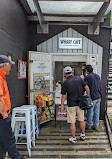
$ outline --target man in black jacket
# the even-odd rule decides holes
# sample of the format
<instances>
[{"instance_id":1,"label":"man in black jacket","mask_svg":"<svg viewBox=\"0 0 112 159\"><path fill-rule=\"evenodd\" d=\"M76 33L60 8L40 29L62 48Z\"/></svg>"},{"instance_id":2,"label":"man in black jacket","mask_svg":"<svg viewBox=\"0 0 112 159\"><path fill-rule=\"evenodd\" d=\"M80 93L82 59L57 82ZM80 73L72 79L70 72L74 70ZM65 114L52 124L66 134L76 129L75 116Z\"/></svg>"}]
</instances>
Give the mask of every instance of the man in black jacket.
<instances>
[{"instance_id":1,"label":"man in black jacket","mask_svg":"<svg viewBox=\"0 0 112 159\"><path fill-rule=\"evenodd\" d=\"M85 140L85 129L84 114L84 110L81 110L79 107L79 94L77 86L77 84L82 91L84 90L84 87L86 91L89 96L89 89L88 87L83 80L79 77L77 79L73 76L72 69L70 66L68 66L64 68L64 73L67 79L66 80L63 84L62 87L62 91L61 108L61 112L65 111L64 110L64 102L66 98L66 94L67 96L67 106L68 104L67 113L67 122L70 123L70 128L72 136L73 137L69 138L69 141L73 143L76 143L77 141L75 134L76 129L75 125L76 119L76 113L78 118L78 119L80 123L80 125L82 132L80 136L81 140Z\"/></svg>"}]
</instances>

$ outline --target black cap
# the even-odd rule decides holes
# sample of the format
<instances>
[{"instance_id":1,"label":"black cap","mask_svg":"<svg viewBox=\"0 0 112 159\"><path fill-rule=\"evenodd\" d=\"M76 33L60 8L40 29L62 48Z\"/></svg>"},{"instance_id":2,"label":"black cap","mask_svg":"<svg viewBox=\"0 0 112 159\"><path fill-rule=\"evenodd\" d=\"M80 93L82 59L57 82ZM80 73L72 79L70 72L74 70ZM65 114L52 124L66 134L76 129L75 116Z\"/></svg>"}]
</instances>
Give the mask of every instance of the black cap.
<instances>
[{"instance_id":1,"label":"black cap","mask_svg":"<svg viewBox=\"0 0 112 159\"><path fill-rule=\"evenodd\" d=\"M8 57L4 55L0 55L0 64L7 63L9 63L13 65L16 63L14 61L10 61Z\"/></svg>"}]
</instances>

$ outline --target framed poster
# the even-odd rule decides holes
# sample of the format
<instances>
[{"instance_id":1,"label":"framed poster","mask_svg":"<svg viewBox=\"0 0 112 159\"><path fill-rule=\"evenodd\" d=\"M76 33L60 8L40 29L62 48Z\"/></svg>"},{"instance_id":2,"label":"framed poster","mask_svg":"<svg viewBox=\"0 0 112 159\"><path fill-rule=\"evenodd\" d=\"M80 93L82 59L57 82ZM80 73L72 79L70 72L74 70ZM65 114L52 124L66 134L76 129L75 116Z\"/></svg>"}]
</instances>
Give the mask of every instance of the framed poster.
<instances>
[{"instance_id":1,"label":"framed poster","mask_svg":"<svg viewBox=\"0 0 112 159\"><path fill-rule=\"evenodd\" d=\"M20 60L18 60L18 79L26 79L26 70L27 62Z\"/></svg>"}]
</instances>

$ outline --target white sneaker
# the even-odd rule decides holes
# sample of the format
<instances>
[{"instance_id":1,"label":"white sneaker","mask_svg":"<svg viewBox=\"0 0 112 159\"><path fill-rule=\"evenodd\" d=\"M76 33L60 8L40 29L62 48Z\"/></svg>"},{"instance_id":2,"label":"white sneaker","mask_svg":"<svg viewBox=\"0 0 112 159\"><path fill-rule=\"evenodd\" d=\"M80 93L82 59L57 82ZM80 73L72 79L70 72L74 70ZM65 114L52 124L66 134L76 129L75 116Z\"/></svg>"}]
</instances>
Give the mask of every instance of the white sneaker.
<instances>
[{"instance_id":1,"label":"white sneaker","mask_svg":"<svg viewBox=\"0 0 112 159\"><path fill-rule=\"evenodd\" d=\"M83 141L85 141L86 137L85 139L85 134L82 134L81 132L80 139Z\"/></svg>"},{"instance_id":2,"label":"white sneaker","mask_svg":"<svg viewBox=\"0 0 112 159\"><path fill-rule=\"evenodd\" d=\"M77 139L72 137L68 139L70 140L69 141L73 143L77 143Z\"/></svg>"}]
</instances>

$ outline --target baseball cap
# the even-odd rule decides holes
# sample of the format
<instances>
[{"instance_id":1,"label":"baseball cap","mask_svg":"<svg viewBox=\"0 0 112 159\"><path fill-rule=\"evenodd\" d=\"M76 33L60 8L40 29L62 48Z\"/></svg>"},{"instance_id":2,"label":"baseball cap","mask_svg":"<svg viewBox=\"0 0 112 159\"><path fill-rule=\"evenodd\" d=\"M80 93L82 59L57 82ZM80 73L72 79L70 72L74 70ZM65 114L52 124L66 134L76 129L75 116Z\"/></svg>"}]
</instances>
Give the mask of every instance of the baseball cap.
<instances>
[{"instance_id":1,"label":"baseball cap","mask_svg":"<svg viewBox=\"0 0 112 159\"><path fill-rule=\"evenodd\" d=\"M64 69L64 73L71 73L72 72L72 68L70 66L66 66Z\"/></svg>"},{"instance_id":2,"label":"baseball cap","mask_svg":"<svg viewBox=\"0 0 112 159\"><path fill-rule=\"evenodd\" d=\"M14 61L10 61L8 57L4 55L0 55L0 64L7 63L9 63L13 65L16 63Z\"/></svg>"}]
</instances>

